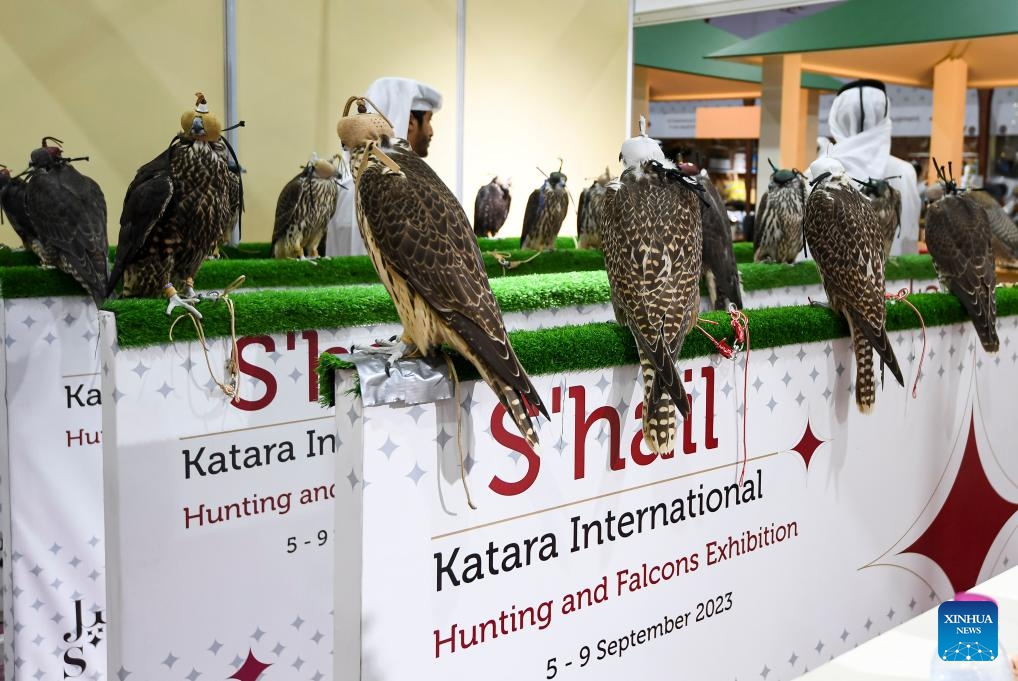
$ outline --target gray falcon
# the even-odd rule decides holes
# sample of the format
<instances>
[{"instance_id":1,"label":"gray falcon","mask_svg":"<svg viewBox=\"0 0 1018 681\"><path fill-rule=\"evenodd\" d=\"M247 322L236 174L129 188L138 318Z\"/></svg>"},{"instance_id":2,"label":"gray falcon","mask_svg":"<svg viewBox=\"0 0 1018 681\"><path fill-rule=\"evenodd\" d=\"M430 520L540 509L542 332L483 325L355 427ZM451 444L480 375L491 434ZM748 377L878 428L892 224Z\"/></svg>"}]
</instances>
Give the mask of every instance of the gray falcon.
<instances>
[{"instance_id":1,"label":"gray falcon","mask_svg":"<svg viewBox=\"0 0 1018 681\"><path fill-rule=\"evenodd\" d=\"M832 310L845 316L850 329L857 364L855 386L856 402L861 412L866 413L872 409L876 394L873 364L874 349L900 384L904 386L904 380L885 329L886 314L883 246L876 215L869 202L853 184L838 161L832 158L820 158L810 166L811 189L805 205L803 228L809 252L813 256Z\"/></svg>"},{"instance_id":2,"label":"gray falcon","mask_svg":"<svg viewBox=\"0 0 1018 681\"><path fill-rule=\"evenodd\" d=\"M83 287L99 308L105 302L109 273L107 226L107 209L104 195L97 183L75 169L70 163L81 159L68 159L63 156L61 146L47 144L51 140L61 144L54 137L43 138L42 145L31 153L31 168L25 191L25 208L36 237L32 247L45 265L50 263L71 276Z\"/></svg>"},{"instance_id":3,"label":"gray falcon","mask_svg":"<svg viewBox=\"0 0 1018 681\"><path fill-rule=\"evenodd\" d=\"M480 237L492 237L501 229L507 218L511 204L510 182L497 175L490 182L479 189L475 198L474 211L474 233Z\"/></svg>"}]
</instances>

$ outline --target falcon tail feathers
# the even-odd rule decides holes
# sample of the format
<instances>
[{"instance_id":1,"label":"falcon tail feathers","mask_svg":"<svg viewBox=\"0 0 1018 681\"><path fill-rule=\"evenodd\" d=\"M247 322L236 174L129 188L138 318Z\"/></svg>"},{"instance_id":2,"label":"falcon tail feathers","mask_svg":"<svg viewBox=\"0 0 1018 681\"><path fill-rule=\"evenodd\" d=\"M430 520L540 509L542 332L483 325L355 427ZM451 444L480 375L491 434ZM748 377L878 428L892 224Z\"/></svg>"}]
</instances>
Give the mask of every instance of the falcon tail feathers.
<instances>
[{"instance_id":1,"label":"falcon tail feathers","mask_svg":"<svg viewBox=\"0 0 1018 681\"><path fill-rule=\"evenodd\" d=\"M653 367L642 359L641 366L644 382L644 391L642 421L642 429L645 441L652 452L662 454L674 450L677 430L677 425L672 397L669 392L663 392ZM683 399L676 404L685 405L688 413L688 402L684 394ZM684 390L680 384L680 390Z\"/></svg>"},{"instance_id":2,"label":"falcon tail feathers","mask_svg":"<svg viewBox=\"0 0 1018 681\"><path fill-rule=\"evenodd\" d=\"M536 452L539 444L539 439L531 415L530 409L534 409L536 415L536 408L524 397L511 386L499 377L491 373L486 368L478 367L486 383L491 386L496 396L516 425L527 444Z\"/></svg>"},{"instance_id":3,"label":"falcon tail feathers","mask_svg":"<svg viewBox=\"0 0 1018 681\"><path fill-rule=\"evenodd\" d=\"M961 302L973 324L981 344L986 352L994 353L999 351L999 339L996 328L996 303L994 290L990 290L988 296L984 295L980 296L980 290L974 295L955 286L948 286L955 296Z\"/></svg>"},{"instance_id":4,"label":"falcon tail feathers","mask_svg":"<svg viewBox=\"0 0 1018 681\"><path fill-rule=\"evenodd\" d=\"M856 364L855 394L858 407L862 413L870 413L875 402L875 384L873 354L873 347L864 335L856 330L855 325L851 324L852 330L852 335Z\"/></svg>"},{"instance_id":5,"label":"falcon tail feathers","mask_svg":"<svg viewBox=\"0 0 1018 681\"><path fill-rule=\"evenodd\" d=\"M850 312L847 316L852 334L853 344L858 346L857 337L861 337L871 351L875 350L880 357L883 363L891 372L899 384L904 386L904 378L885 329L881 328L875 329L863 320L854 319ZM870 365L872 374L872 352L869 352ZM859 351L857 349L856 353L858 358Z\"/></svg>"},{"instance_id":6,"label":"falcon tail feathers","mask_svg":"<svg viewBox=\"0 0 1018 681\"><path fill-rule=\"evenodd\" d=\"M684 388L675 363L666 350L662 346L655 350L641 334L633 333L637 344L641 360L641 365L645 365L653 371L653 379L650 396L651 401L657 401L663 393L668 393L685 419L688 414L689 407Z\"/></svg>"}]
</instances>

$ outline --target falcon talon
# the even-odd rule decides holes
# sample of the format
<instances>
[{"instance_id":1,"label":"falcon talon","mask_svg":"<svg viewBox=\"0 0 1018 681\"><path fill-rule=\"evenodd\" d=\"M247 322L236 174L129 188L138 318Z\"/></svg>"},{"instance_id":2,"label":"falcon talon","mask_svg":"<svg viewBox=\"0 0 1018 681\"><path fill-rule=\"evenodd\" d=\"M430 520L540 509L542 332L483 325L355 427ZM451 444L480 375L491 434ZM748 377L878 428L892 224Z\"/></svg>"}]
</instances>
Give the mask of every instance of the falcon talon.
<instances>
[{"instance_id":1,"label":"falcon talon","mask_svg":"<svg viewBox=\"0 0 1018 681\"><path fill-rule=\"evenodd\" d=\"M167 316L177 307L182 307L199 320L203 318L202 314L196 309L192 303L200 302L196 299L192 298L181 298L178 294L174 293L169 299L168 305L166 311Z\"/></svg>"}]
</instances>

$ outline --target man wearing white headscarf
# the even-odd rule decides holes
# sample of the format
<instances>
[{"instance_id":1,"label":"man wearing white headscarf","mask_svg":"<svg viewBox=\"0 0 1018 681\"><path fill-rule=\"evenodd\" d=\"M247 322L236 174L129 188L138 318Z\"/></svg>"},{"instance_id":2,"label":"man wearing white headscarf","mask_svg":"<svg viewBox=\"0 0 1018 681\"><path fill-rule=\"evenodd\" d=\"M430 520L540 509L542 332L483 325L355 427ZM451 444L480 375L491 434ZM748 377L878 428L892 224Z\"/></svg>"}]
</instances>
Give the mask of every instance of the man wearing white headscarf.
<instances>
[{"instance_id":1,"label":"man wearing white headscarf","mask_svg":"<svg viewBox=\"0 0 1018 681\"><path fill-rule=\"evenodd\" d=\"M397 136L405 138L419 156L426 157L433 133L431 123L433 112L441 108L443 98L437 90L417 81L405 78L385 77L374 81L364 94L391 123ZM326 245L326 255L366 255L367 251L363 243L356 220L355 210L354 181L349 173L341 182L336 210L328 226Z\"/></svg>"},{"instance_id":2,"label":"man wearing white headscarf","mask_svg":"<svg viewBox=\"0 0 1018 681\"><path fill-rule=\"evenodd\" d=\"M890 154L891 138L890 105L883 82L873 80L856 80L843 86L834 100L829 113L829 130L835 141L833 145L825 138L818 138L819 157L830 156L840 161L849 176L860 180L892 178L887 182L901 193L901 228L892 245L891 254L916 253L917 249L921 203L915 169L911 164Z\"/></svg>"}]
</instances>

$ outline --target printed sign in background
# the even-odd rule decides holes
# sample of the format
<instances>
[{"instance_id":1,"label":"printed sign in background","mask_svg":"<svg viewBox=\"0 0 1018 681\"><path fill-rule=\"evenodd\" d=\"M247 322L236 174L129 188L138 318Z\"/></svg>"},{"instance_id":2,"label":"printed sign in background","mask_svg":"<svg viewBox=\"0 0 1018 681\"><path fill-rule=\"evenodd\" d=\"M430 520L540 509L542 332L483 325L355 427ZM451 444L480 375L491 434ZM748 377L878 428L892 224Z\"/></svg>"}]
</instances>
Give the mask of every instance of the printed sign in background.
<instances>
[{"instance_id":1,"label":"printed sign in background","mask_svg":"<svg viewBox=\"0 0 1018 681\"><path fill-rule=\"evenodd\" d=\"M993 358L982 351L969 324L932 329L918 399L889 379L879 392L875 412L863 416L854 405L854 363L847 340L755 351L747 381L732 363L692 360L681 363L693 402L691 419L672 458L651 456L641 448L636 411L641 395L635 367L539 377L535 381L553 416L541 426L541 457L530 455L484 384L462 384L462 435L476 512L467 507L458 472L454 400L403 407L365 407L338 385L337 429L347 448L362 442L363 454L337 457L336 655L333 679L509 678L669 679L678 668L691 678L793 678L1005 568L1015 557L1018 462L999 458L1018 434L1006 396L1018 375L1015 318L1001 320L1002 353ZM910 381L918 370L919 331L890 334L900 363ZM741 431L742 390L748 393L748 457L744 486L737 486Z\"/></svg>"}]
</instances>

